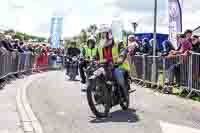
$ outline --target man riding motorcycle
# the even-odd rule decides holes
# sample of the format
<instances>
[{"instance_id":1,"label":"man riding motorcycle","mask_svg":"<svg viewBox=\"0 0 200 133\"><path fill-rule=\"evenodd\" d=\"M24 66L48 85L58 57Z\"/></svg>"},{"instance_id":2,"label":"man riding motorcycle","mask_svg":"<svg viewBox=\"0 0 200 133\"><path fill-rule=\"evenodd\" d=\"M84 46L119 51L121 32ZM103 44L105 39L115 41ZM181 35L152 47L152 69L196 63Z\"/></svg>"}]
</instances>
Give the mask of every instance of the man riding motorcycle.
<instances>
[{"instance_id":1,"label":"man riding motorcycle","mask_svg":"<svg viewBox=\"0 0 200 133\"><path fill-rule=\"evenodd\" d=\"M128 99L128 91L129 89L128 78L124 78L127 77L128 77L129 71L130 70L128 61L127 60L127 56L128 50L126 49L119 53L118 45L114 42L114 40L112 36L112 33L110 28L104 28L100 30L101 34L102 34L102 38L100 42L100 47L98 50L99 58L99 62L101 63L105 63L109 64L110 63L115 65L119 67L114 68L113 75L117 81L117 82L123 89L125 95ZM110 75L109 73L108 75Z\"/></svg>"},{"instance_id":2,"label":"man riding motorcycle","mask_svg":"<svg viewBox=\"0 0 200 133\"><path fill-rule=\"evenodd\" d=\"M79 64L79 70L81 79L81 83L85 84L86 82L86 78L84 70L84 68L88 67L87 66L87 62L86 60L90 61L91 60L95 58L97 58L97 51L98 53L96 46L95 48L96 41L95 37L92 36L88 38L87 42L87 46L86 46L82 49L81 56L82 60Z\"/></svg>"},{"instance_id":3,"label":"man riding motorcycle","mask_svg":"<svg viewBox=\"0 0 200 133\"><path fill-rule=\"evenodd\" d=\"M80 55L80 51L78 47L77 49L77 46L76 41L72 41L70 44L68 50L67 48L66 59L67 60L69 61L66 61L66 76L67 76L66 78L68 78L68 75L69 76L71 80L75 80L75 78L78 74L78 61L76 61L79 55Z\"/></svg>"}]
</instances>

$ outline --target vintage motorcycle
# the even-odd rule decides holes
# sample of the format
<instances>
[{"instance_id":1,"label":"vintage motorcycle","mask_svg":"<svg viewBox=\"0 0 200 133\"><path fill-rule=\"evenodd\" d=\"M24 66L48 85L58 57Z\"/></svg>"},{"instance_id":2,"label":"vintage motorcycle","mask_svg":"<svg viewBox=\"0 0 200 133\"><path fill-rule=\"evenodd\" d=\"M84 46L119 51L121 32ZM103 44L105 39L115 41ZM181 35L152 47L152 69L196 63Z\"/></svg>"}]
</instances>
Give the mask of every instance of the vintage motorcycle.
<instances>
[{"instance_id":1,"label":"vintage motorcycle","mask_svg":"<svg viewBox=\"0 0 200 133\"><path fill-rule=\"evenodd\" d=\"M85 71L87 76L87 98L89 106L91 110L95 116L100 118L105 117L107 117L111 108L117 105L120 105L123 110L127 110L129 107L129 94L135 91L126 90L129 92L125 95L123 90L117 83L117 82L113 76L111 79L108 79L107 77L107 73L111 74L113 69L118 66L114 66L111 64L99 64L94 61L90 61L92 62L90 63ZM126 75L129 88L132 81ZM102 107L102 109L100 108L98 107Z\"/></svg>"}]
</instances>

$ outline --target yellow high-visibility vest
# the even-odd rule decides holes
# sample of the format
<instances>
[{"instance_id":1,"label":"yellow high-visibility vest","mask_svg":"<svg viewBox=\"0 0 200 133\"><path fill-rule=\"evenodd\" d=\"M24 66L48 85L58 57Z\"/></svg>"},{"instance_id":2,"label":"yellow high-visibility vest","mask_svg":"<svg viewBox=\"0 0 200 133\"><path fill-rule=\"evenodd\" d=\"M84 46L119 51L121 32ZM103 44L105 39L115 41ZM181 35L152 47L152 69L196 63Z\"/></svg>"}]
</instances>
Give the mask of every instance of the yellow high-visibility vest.
<instances>
[{"instance_id":1,"label":"yellow high-visibility vest","mask_svg":"<svg viewBox=\"0 0 200 133\"><path fill-rule=\"evenodd\" d=\"M117 63L117 60L119 56L118 49L118 48L115 44L112 48L112 59L114 64ZM120 66L119 64L119 68L120 68L126 71L130 71L130 67L128 62L126 59ZM102 63L104 62L103 48L98 48L99 56L100 60L99 58L101 64Z\"/></svg>"},{"instance_id":2,"label":"yellow high-visibility vest","mask_svg":"<svg viewBox=\"0 0 200 133\"><path fill-rule=\"evenodd\" d=\"M97 50L97 48L89 49L91 48L85 48L85 56L90 58L91 59L96 56Z\"/></svg>"}]
</instances>

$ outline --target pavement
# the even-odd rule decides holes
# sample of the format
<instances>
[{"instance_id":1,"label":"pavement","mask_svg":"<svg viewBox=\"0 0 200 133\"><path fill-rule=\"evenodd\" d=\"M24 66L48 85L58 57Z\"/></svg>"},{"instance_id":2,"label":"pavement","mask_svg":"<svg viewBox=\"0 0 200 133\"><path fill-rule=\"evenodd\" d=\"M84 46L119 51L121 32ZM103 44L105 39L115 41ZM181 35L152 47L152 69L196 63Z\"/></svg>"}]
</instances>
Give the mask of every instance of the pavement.
<instances>
[{"instance_id":1,"label":"pavement","mask_svg":"<svg viewBox=\"0 0 200 133\"><path fill-rule=\"evenodd\" d=\"M39 74L28 76L24 76L24 78L22 79L17 79L12 81L8 84L1 90L0 91L0 133L42 133L42 129L30 106L26 96L27 85L29 85L35 78L39 77L45 73L41 74Z\"/></svg>"},{"instance_id":2,"label":"pavement","mask_svg":"<svg viewBox=\"0 0 200 133\"><path fill-rule=\"evenodd\" d=\"M13 81L2 90L0 90L0 133L75 133L104 133L113 132L122 133L126 132L148 133L200 133L200 103L170 95L161 94L146 88L142 88L134 85L132 85L137 91L131 95L131 100L130 109L127 111L122 111L118 105L111 110L110 118L100 119L95 118L88 106L85 92L81 92L81 84L78 82L67 81L62 71L53 72L48 72L34 75Z\"/></svg>"},{"instance_id":3,"label":"pavement","mask_svg":"<svg viewBox=\"0 0 200 133\"><path fill-rule=\"evenodd\" d=\"M90 110L88 106L85 92L81 92L81 86L79 82L68 81L65 79L64 72L49 72L33 80L34 81L27 86L27 97L29 102L32 109L39 121L43 129L44 133L103 133L114 132L123 133L125 132L130 133L134 132L141 133L175 133L179 132L184 133L200 133L200 103L185 99L175 96L162 94L158 93L146 88L142 88L134 85L133 86L137 91L131 95L131 103L129 111L122 111L119 106L114 107L111 111L110 117L103 119L98 119L94 117Z\"/></svg>"},{"instance_id":4,"label":"pavement","mask_svg":"<svg viewBox=\"0 0 200 133\"><path fill-rule=\"evenodd\" d=\"M22 79L18 79L20 80L13 81L9 84L5 86L1 91L0 89L0 133L23 133L23 130L19 114L18 114L16 98L17 94L17 88L23 84L23 80Z\"/></svg>"}]
</instances>

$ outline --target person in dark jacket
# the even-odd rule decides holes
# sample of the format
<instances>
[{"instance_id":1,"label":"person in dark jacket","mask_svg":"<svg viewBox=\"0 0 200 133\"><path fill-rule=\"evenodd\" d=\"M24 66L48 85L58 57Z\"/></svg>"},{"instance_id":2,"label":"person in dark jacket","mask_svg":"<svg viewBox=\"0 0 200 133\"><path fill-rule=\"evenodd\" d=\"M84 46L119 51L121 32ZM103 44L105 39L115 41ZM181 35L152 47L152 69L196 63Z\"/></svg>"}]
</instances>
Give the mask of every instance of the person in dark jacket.
<instances>
[{"instance_id":1,"label":"person in dark jacket","mask_svg":"<svg viewBox=\"0 0 200 133\"><path fill-rule=\"evenodd\" d=\"M22 48L23 42L18 43L20 42L17 40L16 40L13 46L13 48L17 50L19 53L23 53L24 51Z\"/></svg>"},{"instance_id":2,"label":"person in dark jacket","mask_svg":"<svg viewBox=\"0 0 200 133\"><path fill-rule=\"evenodd\" d=\"M7 51L11 52L15 51L14 50L12 46L8 41L4 40L1 41L1 42L3 46Z\"/></svg>"},{"instance_id":3,"label":"person in dark jacket","mask_svg":"<svg viewBox=\"0 0 200 133\"><path fill-rule=\"evenodd\" d=\"M175 50L175 49L172 43L170 42L172 41L166 40L162 43L163 51L162 49L162 54L163 56L167 56L170 52L170 51Z\"/></svg>"},{"instance_id":4,"label":"person in dark jacket","mask_svg":"<svg viewBox=\"0 0 200 133\"><path fill-rule=\"evenodd\" d=\"M71 45L68 49L67 55L71 57L80 55L80 49L76 47L76 43L74 40L71 44Z\"/></svg>"},{"instance_id":5,"label":"person in dark jacket","mask_svg":"<svg viewBox=\"0 0 200 133\"><path fill-rule=\"evenodd\" d=\"M200 45L199 36L194 35L192 38L192 51L198 53L200 53Z\"/></svg>"},{"instance_id":6,"label":"person in dark jacket","mask_svg":"<svg viewBox=\"0 0 200 133\"><path fill-rule=\"evenodd\" d=\"M142 42L139 48L140 53L145 54L151 54L152 53L151 48L152 50L150 43L149 45L149 40L146 38L145 37L142 41Z\"/></svg>"},{"instance_id":7,"label":"person in dark jacket","mask_svg":"<svg viewBox=\"0 0 200 133\"><path fill-rule=\"evenodd\" d=\"M71 63L74 61L72 61L72 57L76 56L76 57L80 55L80 49L76 47L76 42L74 41L72 42L71 43L71 44L67 51L66 55L67 57L70 61L66 63L66 75L68 75L68 76L73 73L73 74L78 75L78 62Z\"/></svg>"},{"instance_id":8,"label":"person in dark jacket","mask_svg":"<svg viewBox=\"0 0 200 133\"><path fill-rule=\"evenodd\" d=\"M7 54L8 54L8 52L4 47L1 41L0 43L0 56Z\"/></svg>"}]
</instances>

